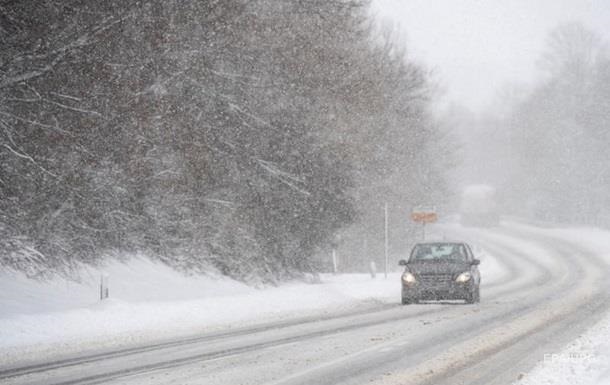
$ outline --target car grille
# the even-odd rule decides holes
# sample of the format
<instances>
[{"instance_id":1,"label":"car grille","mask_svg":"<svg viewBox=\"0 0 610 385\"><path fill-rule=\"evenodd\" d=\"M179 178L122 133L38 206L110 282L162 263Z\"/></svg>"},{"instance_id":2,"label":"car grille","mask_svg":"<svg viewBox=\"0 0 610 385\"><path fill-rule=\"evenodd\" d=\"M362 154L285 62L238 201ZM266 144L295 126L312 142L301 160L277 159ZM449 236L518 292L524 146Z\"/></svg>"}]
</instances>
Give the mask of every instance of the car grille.
<instances>
[{"instance_id":1,"label":"car grille","mask_svg":"<svg viewBox=\"0 0 610 385\"><path fill-rule=\"evenodd\" d=\"M452 274L420 274L420 280L423 285L432 286L445 286L449 285L452 281Z\"/></svg>"}]
</instances>

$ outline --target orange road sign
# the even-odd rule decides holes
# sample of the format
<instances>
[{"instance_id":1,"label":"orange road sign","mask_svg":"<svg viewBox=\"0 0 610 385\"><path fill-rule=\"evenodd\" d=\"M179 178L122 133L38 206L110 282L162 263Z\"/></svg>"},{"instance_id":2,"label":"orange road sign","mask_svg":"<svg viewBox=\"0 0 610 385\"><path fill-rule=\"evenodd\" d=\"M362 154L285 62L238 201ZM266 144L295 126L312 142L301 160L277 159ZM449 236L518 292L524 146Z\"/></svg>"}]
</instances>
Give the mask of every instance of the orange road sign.
<instances>
[{"instance_id":1,"label":"orange road sign","mask_svg":"<svg viewBox=\"0 0 610 385\"><path fill-rule=\"evenodd\" d=\"M432 208L425 208L419 207L421 208L414 208L411 214L411 219L415 222L426 224L427 223L433 223L437 221L438 217L436 211Z\"/></svg>"},{"instance_id":2,"label":"orange road sign","mask_svg":"<svg viewBox=\"0 0 610 385\"><path fill-rule=\"evenodd\" d=\"M411 218L414 222L427 223L433 223L437 221L438 217L435 212L427 212L415 211L411 213Z\"/></svg>"}]
</instances>

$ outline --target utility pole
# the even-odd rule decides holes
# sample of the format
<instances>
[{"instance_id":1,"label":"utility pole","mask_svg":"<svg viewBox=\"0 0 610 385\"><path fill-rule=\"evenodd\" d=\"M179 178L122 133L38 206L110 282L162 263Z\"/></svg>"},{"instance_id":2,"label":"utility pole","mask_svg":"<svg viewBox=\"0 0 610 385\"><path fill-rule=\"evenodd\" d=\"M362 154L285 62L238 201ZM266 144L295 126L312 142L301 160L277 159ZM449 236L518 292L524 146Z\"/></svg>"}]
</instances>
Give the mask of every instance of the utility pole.
<instances>
[{"instance_id":1,"label":"utility pole","mask_svg":"<svg viewBox=\"0 0 610 385\"><path fill-rule=\"evenodd\" d=\"M384 267L384 276L387 280L388 268L388 205L386 201L384 208L385 236L384 254L385 256Z\"/></svg>"}]
</instances>

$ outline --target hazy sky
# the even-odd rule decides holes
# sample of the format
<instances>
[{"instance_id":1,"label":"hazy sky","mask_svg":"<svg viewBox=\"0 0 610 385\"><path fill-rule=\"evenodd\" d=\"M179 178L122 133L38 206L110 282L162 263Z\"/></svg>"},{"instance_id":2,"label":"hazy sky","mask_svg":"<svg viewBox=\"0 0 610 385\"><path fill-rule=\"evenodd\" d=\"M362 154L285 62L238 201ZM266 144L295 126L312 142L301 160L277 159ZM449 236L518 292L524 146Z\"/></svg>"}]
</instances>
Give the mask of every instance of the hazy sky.
<instances>
[{"instance_id":1,"label":"hazy sky","mask_svg":"<svg viewBox=\"0 0 610 385\"><path fill-rule=\"evenodd\" d=\"M384 21L394 23L405 37L408 53L434 70L437 78L446 90L446 101L456 101L475 111L480 111L494 96L499 89L510 83L530 83L539 73L536 63L550 31L561 22L578 21L601 34L606 40L610 40L610 0L373 0L373 12Z\"/></svg>"}]
</instances>

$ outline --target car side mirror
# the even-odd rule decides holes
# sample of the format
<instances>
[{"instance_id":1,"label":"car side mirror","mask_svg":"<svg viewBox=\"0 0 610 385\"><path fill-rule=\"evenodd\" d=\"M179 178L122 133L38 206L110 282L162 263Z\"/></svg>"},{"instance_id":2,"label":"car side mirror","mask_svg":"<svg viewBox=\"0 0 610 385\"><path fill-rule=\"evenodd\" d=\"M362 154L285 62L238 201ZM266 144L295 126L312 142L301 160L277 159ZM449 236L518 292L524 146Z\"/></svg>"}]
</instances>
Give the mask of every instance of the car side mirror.
<instances>
[{"instance_id":1,"label":"car side mirror","mask_svg":"<svg viewBox=\"0 0 610 385\"><path fill-rule=\"evenodd\" d=\"M404 260L399 260L398 265L401 266L405 266L407 265L407 261L403 259Z\"/></svg>"},{"instance_id":2,"label":"car side mirror","mask_svg":"<svg viewBox=\"0 0 610 385\"><path fill-rule=\"evenodd\" d=\"M480 264L480 260L478 259L473 259L471 263L473 265L478 265Z\"/></svg>"}]
</instances>

